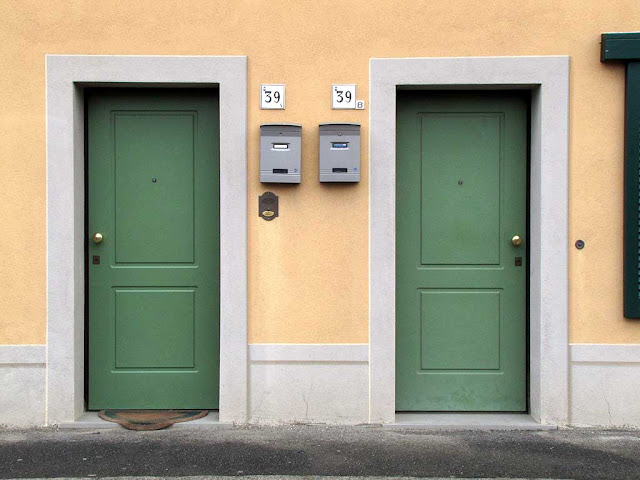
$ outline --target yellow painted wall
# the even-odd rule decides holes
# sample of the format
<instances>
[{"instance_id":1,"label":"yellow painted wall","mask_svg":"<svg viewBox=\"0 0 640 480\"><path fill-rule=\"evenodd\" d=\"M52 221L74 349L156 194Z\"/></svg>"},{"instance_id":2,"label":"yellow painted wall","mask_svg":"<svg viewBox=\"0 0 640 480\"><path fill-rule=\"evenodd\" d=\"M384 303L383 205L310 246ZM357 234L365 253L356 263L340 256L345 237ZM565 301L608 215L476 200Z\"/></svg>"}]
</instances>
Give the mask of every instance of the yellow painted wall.
<instances>
[{"instance_id":1,"label":"yellow painted wall","mask_svg":"<svg viewBox=\"0 0 640 480\"><path fill-rule=\"evenodd\" d=\"M45 53L71 54L210 55L243 54L249 57L249 328L251 342L366 342L368 338L368 102L366 111L331 111L329 94L331 83L358 83L358 98L368 99L368 62L370 57L571 55L571 89L570 242L583 238L587 247L581 251L570 248L570 308L571 342L640 343L640 321L626 321L622 315L622 215L624 67L599 63L599 34L610 31L640 30L640 3L636 0L485 0L308 1L304 0L146 1L16 1L0 0L0 344L45 343ZM320 185L317 180L317 123L330 121L363 123L362 182L356 185ZM303 124L303 183L299 186L268 186L259 184L259 123L284 121ZM286 83L286 111L259 111L259 83ZM272 223L257 218L257 196L267 189L280 195L280 217Z\"/></svg>"}]
</instances>

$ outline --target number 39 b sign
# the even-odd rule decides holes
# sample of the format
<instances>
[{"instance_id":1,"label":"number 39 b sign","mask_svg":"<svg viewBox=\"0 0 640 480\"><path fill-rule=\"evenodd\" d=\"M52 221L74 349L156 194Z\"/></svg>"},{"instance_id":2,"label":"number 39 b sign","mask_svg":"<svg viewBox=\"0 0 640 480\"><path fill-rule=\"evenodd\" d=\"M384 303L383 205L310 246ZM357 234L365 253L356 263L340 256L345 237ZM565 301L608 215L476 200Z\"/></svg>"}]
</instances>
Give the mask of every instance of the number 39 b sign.
<instances>
[{"instance_id":1,"label":"number 39 b sign","mask_svg":"<svg viewBox=\"0 0 640 480\"><path fill-rule=\"evenodd\" d=\"M350 84L348 85L332 85L332 109L356 109L356 84Z\"/></svg>"},{"instance_id":2,"label":"number 39 b sign","mask_svg":"<svg viewBox=\"0 0 640 480\"><path fill-rule=\"evenodd\" d=\"M261 98L260 109L285 109L285 84L261 84Z\"/></svg>"}]
</instances>

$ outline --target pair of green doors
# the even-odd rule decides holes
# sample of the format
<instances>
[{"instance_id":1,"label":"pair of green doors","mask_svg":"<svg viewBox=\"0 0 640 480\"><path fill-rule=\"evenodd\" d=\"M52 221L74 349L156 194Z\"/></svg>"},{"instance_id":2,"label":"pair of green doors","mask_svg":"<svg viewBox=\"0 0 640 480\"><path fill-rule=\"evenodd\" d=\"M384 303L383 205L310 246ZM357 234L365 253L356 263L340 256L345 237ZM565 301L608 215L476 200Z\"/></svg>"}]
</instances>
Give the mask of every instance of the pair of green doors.
<instances>
[{"instance_id":1,"label":"pair of green doors","mask_svg":"<svg viewBox=\"0 0 640 480\"><path fill-rule=\"evenodd\" d=\"M89 408L218 408L219 371L219 126L217 93L210 90L92 90L87 100L88 192ZM398 410L471 411L522 411L526 409L526 102L517 95L405 92L398 95L397 130L397 344L396 405ZM512 245L512 236L524 237L523 245ZM96 232L103 236L99 243L93 242Z\"/></svg>"},{"instance_id":2,"label":"pair of green doors","mask_svg":"<svg viewBox=\"0 0 640 480\"><path fill-rule=\"evenodd\" d=\"M521 94L506 92L453 92L399 91L397 99L396 218L396 411L526 411L527 398L527 101Z\"/></svg>"},{"instance_id":3,"label":"pair of green doors","mask_svg":"<svg viewBox=\"0 0 640 480\"><path fill-rule=\"evenodd\" d=\"M96 89L87 92L88 240L88 409L114 408L118 409L217 408L219 385L219 132L218 96L216 90L160 89Z\"/></svg>"}]
</instances>

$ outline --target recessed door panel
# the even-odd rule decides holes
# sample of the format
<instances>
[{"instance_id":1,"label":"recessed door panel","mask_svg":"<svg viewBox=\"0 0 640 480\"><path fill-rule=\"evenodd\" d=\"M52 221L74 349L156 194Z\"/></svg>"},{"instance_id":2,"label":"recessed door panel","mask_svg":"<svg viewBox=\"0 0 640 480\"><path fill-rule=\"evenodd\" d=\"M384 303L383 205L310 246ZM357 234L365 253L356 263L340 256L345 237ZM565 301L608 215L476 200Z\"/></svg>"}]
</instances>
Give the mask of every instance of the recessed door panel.
<instances>
[{"instance_id":1,"label":"recessed door panel","mask_svg":"<svg viewBox=\"0 0 640 480\"><path fill-rule=\"evenodd\" d=\"M197 119L195 112L181 112L126 111L113 113L113 141L115 152L115 203L116 263L193 263L194 256L194 129Z\"/></svg>"},{"instance_id":2,"label":"recessed door panel","mask_svg":"<svg viewBox=\"0 0 640 480\"><path fill-rule=\"evenodd\" d=\"M494 265L499 263L500 191L500 138L503 117L501 113L480 112L476 113L424 113L421 117L421 136L423 155L422 182L422 265Z\"/></svg>"},{"instance_id":3,"label":"recessed door panel","mask_svg":"<svg viewBox=\"0 0 640 480\"><path fill-rule=\"evenodd\" d=\"M421 350L422 358L421 371L454 370L498 370L500 366L500 290L487 291L463 289L455 290L430 290L421 292Z\"/></svg>"},{"instance_id":4,"label":"recessed door panel","mask_svg":"<svg viewBox=\"0 0 640 480\"><path fill-rule=\"evenodd\" d=\"M194 368L195 289L136 288L124 289L114 289L115 313L114 323L115 327L115 370L131 368Z\"/></svg>"}]
</instances>

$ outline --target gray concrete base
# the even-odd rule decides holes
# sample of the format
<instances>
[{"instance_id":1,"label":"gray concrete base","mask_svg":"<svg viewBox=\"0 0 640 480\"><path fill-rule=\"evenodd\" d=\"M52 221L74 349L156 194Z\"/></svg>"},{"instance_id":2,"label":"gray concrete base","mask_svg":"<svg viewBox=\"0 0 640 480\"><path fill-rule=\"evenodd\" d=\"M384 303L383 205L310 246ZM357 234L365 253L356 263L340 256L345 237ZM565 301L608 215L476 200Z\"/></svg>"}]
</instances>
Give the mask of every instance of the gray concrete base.
<instances>
[{"instance_id":1,"label":"gray concrete base","mask_svg":"<svg viewBox=\"0 0 640 480\"><path fill-rule=\"evenodd\" d=\"M550 425L544 425L537 422L528 414L476 413L396 413L395 422L390 424L384 424L383 427L394 429L402 428L423 429L466 430L555 430L558 426Z\"/></svg>"},{"instance_id":2,"label":"gray concrete base","mask_svg":"<svg viewBox=\"0 0 640 480\"><path fill-rule=\"evenodd\" d=\"M107 421L99 417L98 412L87 412L74 422L69 422L63 423L58 426L61 429L111 429L121 427L116 423ZM228 423L221 423L219 420L219 411L212 411L205 417L187 422L180 422L175 424L169 428L176 429L186 429L201 428L205 427L210 428L232 428L234 424Z\"/></svg>"}]
</instances>

